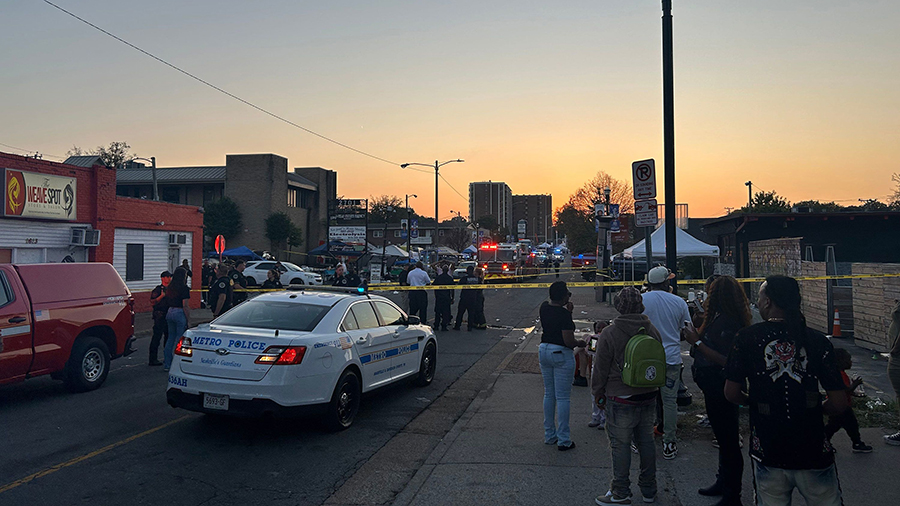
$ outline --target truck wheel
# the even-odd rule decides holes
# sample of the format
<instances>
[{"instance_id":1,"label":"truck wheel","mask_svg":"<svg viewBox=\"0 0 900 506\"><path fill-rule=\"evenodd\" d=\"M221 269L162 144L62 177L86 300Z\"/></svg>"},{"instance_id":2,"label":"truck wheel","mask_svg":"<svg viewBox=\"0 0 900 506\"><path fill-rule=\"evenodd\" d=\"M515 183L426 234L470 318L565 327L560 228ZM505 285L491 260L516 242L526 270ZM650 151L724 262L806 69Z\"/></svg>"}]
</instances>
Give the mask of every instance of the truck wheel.
<instances>
[{"instance_id":1,"label":"truck wheel","mask_svg":"<svg viewBox=\"0 0 900 506\"><path fill-rule=\"evenodd\" d=\"M361 387L360 380L357 374L351 370L347 370L341 376L336 386L327 410L324 420L326 429L333 431L340 431L350 427L358 411L361 398Z\"/></svg>"},{"instance_id":2,"label":"truck wheel","mask_svg":"<svg viewBox=\"0 0 900 506\"><path fill-rule=\"evenodd\" d=\"M419 387L424 387L429 385L433 380L436 368L436 348L433 341L429 341L426 345L423 351L418 374L414 381L414 384Z\"/></svg>"},{"instance_id":3,"label":"truck wheel","mask_svg":"<svg viewBox=\"0 0 900 506\"><path fill-rule=\"evenodd\" d=\"M97 337L88 336L77 340L74 346L70 357L66 365L66 383L70 390L77 392L83 392L93 390L101 386L108 375L110 363L110 355L107 345Z\"/></svg>"}]
</instances>

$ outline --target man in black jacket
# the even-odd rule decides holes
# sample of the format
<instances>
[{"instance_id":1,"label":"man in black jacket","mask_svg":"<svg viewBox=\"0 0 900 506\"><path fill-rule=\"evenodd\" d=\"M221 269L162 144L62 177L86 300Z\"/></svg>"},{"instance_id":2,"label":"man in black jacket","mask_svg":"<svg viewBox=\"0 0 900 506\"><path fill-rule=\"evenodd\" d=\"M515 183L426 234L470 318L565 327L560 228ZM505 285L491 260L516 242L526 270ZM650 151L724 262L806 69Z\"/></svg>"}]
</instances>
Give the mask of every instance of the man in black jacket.
<instances>
[{"instance_id":1,"label":"man in black jacket","mask_svg":"<svg viewBox=\"0 0 900 506\"><path fill-rule=\"evenodd\" d=\"M452 319L451 311L451 307L454 301L454 289L447 290L435 290L435 317L433 327L436 330L447 331ZM440 273L431 284L436 285L454 285L454 279L449 273L449 268L447 264L443 264L439 266Z\"/></svg>"},{"instance_id":2,"label":"man in black jacket","mask_svg":"<svg viewBox=\"0 0 900 506\"><path fill-rule=\"evenodd\" d=\"M168 271L163 271L160 276L161 283L152 290L150 297L153 308L152 314L153 324L153 331L149 349L149 366L158 366L162 365L158 358L158 349L161 341L164 345L168 338L168 328L166 319L166 315L168 307L165 298L166 288L171 280L172 274Z\"/></svg>"},{"instance_id":3,"label":"man in black jacket","mask_svg":"<svg viewBox=\"0 0 900 506\"><path fill-rule=\"evenodd\" d=\"M460 330L463 315L468 311L467 326L467 330L471 331L477 325L478 305L478 289L464 288L460 291L460 296L454 330ZM474 266L467 266L466 275L460 278L459 285L475 285L480 284L480 279L474 274Z\"/></svg>"}]
</instances>

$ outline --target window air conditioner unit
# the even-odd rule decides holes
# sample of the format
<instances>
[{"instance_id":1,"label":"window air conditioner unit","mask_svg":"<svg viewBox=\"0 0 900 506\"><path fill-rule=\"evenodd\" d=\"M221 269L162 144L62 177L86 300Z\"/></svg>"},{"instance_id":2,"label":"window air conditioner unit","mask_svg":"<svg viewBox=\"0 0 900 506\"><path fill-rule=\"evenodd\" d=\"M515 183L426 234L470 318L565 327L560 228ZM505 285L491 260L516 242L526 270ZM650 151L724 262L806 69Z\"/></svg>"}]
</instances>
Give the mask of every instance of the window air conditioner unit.
<instances>
[{"instance_id":1,"label":"window air conditioner unit","mask_svg":"<svg viewBox=\"0 0 900 506\"><path fill-rule=\"evenodd\" d=\"M70 245L77 246L83 246L85 243L85 235L86 229L82 228L72 228L71 230Z\"/></svg>"},{"instance_id":2,"label":"window air conditioner unit","mask_svg":"<svg viewBox=\"0 0 900 506\"><path fill-rule=\"evenodd\" d=\"M169 236L169 246L181 246L186 245L187 238L186 234L182 234L170 233Z\"/></svg>"},{"instance_id":3,"label":"window air conditioner unit","mask_svg":"<svg viewBox=\"0 0 900 506\"><path fill-rule=\"evenodd\" d=\"M98 246L100 241L101 234L101 230L84 230L84 246Z\"/></svg>"}]
</instances>

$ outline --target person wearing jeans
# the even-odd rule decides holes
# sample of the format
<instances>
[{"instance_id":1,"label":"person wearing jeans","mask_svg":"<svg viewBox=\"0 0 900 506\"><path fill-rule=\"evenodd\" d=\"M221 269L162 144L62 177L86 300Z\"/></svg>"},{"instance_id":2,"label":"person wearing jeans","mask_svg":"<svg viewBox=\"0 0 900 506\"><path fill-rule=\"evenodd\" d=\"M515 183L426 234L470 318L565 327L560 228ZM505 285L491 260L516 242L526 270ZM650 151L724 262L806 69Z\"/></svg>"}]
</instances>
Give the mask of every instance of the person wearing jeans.
<instances>
[{"instance_id":1,"label":"person wearing jeans","mask_svg":"<svg viewBox=\"0 0 900 506\"><path fill-rule=\"evenodd\" d=\"M569 301L571 294L564 282L554 282L549 289L550 300L543 303L540 308L540 318L542 330L541 343L539 347L539 361L544 383L543 411L544 415L544 442L549 445L556 444L560 452L575 448L575 443L571 440L569 423L571 383L575 367L573 349L578 346L586 346L583 340L575 340L574 335L575 326L572 317L573 304Z\"/></svg>"},{"instance_id":2,"label":"person wearing jeans","mask_svg":"<svg viewBox=\"0 0 900 506\"><path fill-rule=\"evenodd\" d=\"M171 366L176 345L183 335L188 326L190 310L189 306L190 298L190 290L186 284L186 270L182 267L177 267L174 272L171 280L166 290L166 301L168 308L166 319L169 333L164 350L164 368L167 372Z\"/></svg>"},{"instance_id":3,"label":"person wearing jeans","mask_svg":"<svg viewBox=\"0 0 900 506\"><path fill-rule=\"evenodd\" d=\"M635 335L646 333L661 342L661 336L648 317L642 313L644 309L640 292L632 287L626 287L615 296L614 305L620 315L600 333L595 351L591 376L592 392L599 406L606 405L607 417L606 427L609 437L613 476L608 491L595 499L596 504L630 504L632 495L630 485L631 445L634 441L640 456L640 471L638 482L644 503L654 502L657 494L656 471L656 456L653 435L653 426L656 416L656 406L657 388L641 388L628 386L623 382L622 373L625 360L625 350L629 340Z\"/></svg>"}]
</instances>

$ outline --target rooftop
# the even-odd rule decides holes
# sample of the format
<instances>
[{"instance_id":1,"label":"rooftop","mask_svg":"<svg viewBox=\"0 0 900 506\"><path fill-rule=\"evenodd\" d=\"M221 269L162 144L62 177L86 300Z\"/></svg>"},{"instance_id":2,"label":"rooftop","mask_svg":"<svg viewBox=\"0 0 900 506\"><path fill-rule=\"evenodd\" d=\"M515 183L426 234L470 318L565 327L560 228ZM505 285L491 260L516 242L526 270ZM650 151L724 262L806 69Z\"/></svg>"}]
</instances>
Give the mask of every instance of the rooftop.
<instances>
[{"instance_id":1,"label":"rooftop","mask_svg":"<svg viewBox=\"0 0 900 506\"><path fill-rule=\"evenodd\" d=\"M226 169L224 166L208 166L204 167L186 167L156 168L157 182L174 183L217 182L225 182ZM122 169L117 171L116 179L118 184L139 184L144 183L149 184L153 181L151 168L144 169Z\"/></svg>"}]
</instances>

